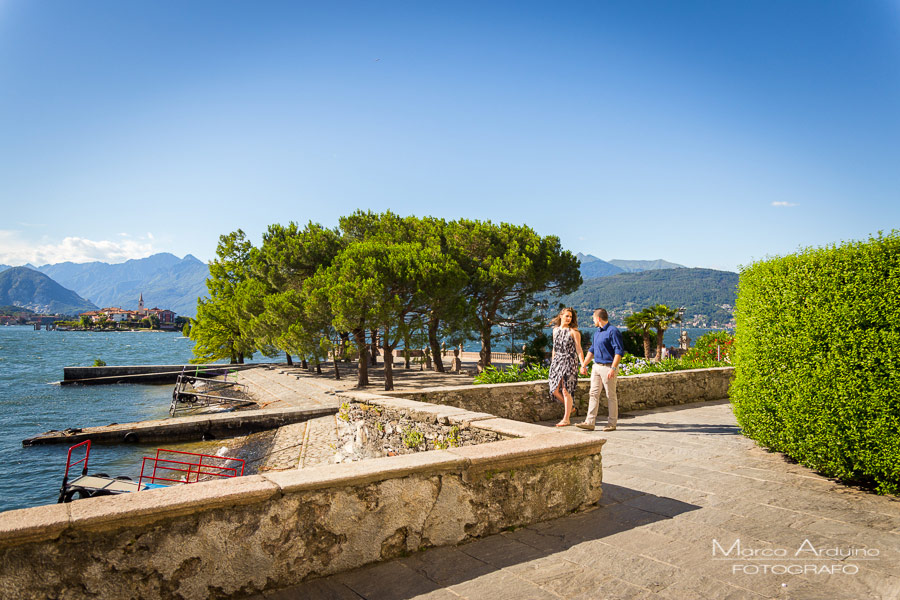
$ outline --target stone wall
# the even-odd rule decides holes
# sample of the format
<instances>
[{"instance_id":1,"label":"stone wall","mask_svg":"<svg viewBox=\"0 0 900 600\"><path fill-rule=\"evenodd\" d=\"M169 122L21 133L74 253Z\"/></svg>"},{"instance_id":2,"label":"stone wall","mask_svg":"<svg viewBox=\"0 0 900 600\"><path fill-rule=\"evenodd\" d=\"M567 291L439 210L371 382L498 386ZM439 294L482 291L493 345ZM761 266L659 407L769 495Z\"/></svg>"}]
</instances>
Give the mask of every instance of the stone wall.
<instances>
[{"instance_id":1,"label":"stone wall","mask_svg":"<svg viewBox=\"0 0 900 600\"><path fill-rule=\"evenodd\" d=\"M560 516L595 504L601 496L601 449L604 439L573 431L565 432L459 409L359 393L347 395L353 399L378 404L428 420L491 431L510 439L480 445L180 486L0 513L0 589L4 598L172 598L197 599L247 596L401 555L427 547L445 545Z\"/></svg>"},{"instance_id":2,"label":"stone wall","mask_svg":"<svg viewBox=\"0 0 900 600\"><path fill-rule=\"evenodd\" d=\"M385 392L385 395L485 412L510 419L528 422L535 422L559 419L564 414L562 405L550 397L547 379L532 382L439 387L408 391ZM636 410L727 398L729 385L733 377L733 367L721 367L619 377L617 385L619 413ZM590 384L588 379L580 379L574 398L580 414L586 414ZM601 416L606 414L605 393L601 391Z\"/></svg>"}]
</instances>

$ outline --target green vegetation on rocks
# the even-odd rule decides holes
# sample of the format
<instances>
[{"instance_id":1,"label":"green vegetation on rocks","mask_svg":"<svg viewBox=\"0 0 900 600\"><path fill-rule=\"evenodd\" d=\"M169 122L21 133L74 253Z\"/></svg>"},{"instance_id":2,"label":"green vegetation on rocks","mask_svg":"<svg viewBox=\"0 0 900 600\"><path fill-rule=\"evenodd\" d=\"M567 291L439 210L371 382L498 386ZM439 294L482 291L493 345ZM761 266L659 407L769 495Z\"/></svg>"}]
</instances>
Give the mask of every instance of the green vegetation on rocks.
<instances>
[{"instance_id":1,"label":"green vegetation on rocks","mask_svg":"<svg viewBox=\"0 0 900 600\"><path fill-rule=\"evenodd\" d=\"M737 338L734 362L736 372L731 394L736 417L745 434L767 448L785 453L805 465L845 481L874 487L880 493L900 494L900 350L900 236L896 231L860 242L850 242L759 262L741 270L737 308Z\"/></svg>"}]
</instances>

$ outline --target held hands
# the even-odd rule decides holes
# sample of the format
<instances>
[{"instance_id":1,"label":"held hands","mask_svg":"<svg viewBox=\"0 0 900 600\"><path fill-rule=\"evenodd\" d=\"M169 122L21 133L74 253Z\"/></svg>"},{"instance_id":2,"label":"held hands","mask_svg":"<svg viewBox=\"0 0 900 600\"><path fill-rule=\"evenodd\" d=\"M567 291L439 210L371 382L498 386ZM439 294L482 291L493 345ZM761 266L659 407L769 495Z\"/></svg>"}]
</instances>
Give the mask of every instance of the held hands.
<instances>
[{"instance_id":1,"label":"held hands","mask_svg":"<svg viewBox=\"0 0 900 600\"><path fill-rule=\"evenodd\" d=\"M584 364L583 363L580 367L580 373L583 374L587 374L587 370Z\"/></svg>"}]
</instances>

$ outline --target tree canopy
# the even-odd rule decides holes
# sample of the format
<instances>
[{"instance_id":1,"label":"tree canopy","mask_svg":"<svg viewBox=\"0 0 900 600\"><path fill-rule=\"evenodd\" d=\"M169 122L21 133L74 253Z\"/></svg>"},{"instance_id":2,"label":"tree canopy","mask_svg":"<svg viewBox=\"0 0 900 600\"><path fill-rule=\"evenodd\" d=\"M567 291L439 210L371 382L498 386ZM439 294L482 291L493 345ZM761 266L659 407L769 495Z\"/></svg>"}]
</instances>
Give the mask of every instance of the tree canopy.
<instances>
[{"instance_id":1,"label":"tree canopy","mask_svg":"<svg viewBox=\"0 0 900 600\"><path fill-rule=\"evenodd\" d=\"M492 340L502 334L496 327L512 327L535 332L543 326L538 293L570 294L582 283L576 256L562 248L556 236L541 236L526 226L468 220L447 222L441 219L359 211L340 219L337 230L310 223L301 229L296 223L270 225L259 248L253 247L241 230L221 236L216 259L210 262L209 299L198 301L198 313L191 330L196 360L229 358L236 363L258 351L270 356L280 351L319 363L331 353L336 362L343 354L343 340L353 340L359 364L358 386L368 385L368 359L367 332L376 332L385 359L385 389L392 389L392 351L414 339L428 344L436 369L441 370L441 340L456 344L465 339L481 339L481 366L490 366Z\"/></svg>"}]
</instances>

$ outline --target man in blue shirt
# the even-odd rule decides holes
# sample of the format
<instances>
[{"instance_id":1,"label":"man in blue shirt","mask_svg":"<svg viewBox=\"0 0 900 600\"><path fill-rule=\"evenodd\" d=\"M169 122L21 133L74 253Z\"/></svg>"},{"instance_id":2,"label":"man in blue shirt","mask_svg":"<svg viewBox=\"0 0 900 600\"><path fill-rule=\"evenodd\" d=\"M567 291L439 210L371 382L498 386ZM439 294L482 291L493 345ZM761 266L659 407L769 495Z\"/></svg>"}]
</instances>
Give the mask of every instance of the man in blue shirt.
<instances>
[{"instance_id":1,"label":"man in blue shirt","mask_svg":"<svg viewBox=\"0 0 900 600\"><path fill-rule=\"evenodd\" d=\"M585 422L576 424L579 428L590 431L594 430L599 405L600 387L605 389L608 400L608 423L603 431L612 431L616 429L618 412L616 389L616 378L618 366L625 352L621 334L616 327L609 325L607 311L601 308L595 311L593 317L594 325L598 328L593 335L591 346L581 366L580 372L585 375L587 366L593 358L594 363L592 367L588 414Z\"/></svg>"}]
</instances>

